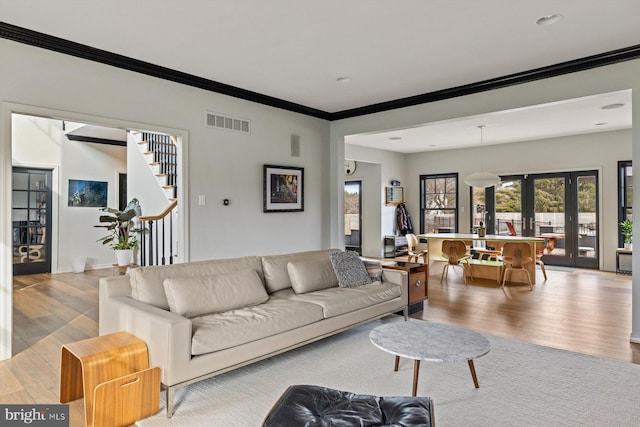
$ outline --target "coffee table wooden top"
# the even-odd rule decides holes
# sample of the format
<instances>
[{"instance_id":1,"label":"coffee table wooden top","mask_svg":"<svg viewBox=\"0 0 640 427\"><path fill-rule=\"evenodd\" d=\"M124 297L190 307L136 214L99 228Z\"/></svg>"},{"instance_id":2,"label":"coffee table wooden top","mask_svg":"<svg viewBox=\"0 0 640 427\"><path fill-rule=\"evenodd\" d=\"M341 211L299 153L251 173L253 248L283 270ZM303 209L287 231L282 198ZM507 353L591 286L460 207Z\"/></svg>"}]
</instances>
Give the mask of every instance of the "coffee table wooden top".
<instances>
[{"instance_id":1,"label":"coffee table wooden top","mask_svg":"<svg viewBox=\"0 0 640 427\"><path fill-rule=\"evenodd\" d=\"M426 321L418 320L409 320L390 323L377 327L370 332L370 339L373 344L384 351L405 358L435 362L446 362L467 361L483 356L489 352L491 347L488 339L480 334L463 328Z\"/></svg>"}]
</instances>

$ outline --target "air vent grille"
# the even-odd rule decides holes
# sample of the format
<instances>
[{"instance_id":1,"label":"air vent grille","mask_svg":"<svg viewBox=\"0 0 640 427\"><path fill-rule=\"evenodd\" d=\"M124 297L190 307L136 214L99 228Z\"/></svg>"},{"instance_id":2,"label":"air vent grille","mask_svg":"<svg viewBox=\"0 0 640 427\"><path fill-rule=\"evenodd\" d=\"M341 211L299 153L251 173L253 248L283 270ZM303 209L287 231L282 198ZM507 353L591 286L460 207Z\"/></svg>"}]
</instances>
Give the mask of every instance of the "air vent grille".
<instances>
[{"instance_id":1,"label":"air vent grille","mask_svg":"<svg viewBox=\"0 0 640 427\"><path fill-rule=\"evenodd\" d=\"M244 133L250 133L250 121L245 119L230 116L211 112L205 112L205 126L215 128L222 129Z\"/></svg>"}]
</instances>

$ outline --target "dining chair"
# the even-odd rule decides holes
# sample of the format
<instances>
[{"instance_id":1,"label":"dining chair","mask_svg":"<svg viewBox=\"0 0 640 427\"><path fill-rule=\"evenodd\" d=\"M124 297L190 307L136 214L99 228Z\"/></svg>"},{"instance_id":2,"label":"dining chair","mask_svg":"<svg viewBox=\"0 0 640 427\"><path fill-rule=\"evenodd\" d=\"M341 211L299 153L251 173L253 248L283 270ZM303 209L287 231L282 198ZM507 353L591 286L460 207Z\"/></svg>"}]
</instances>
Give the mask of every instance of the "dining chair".
<instances>
[{"instance_id":1,"label":"dining chair","mask_svg":"<svg viewBox=\"0 0 640 427\"><path fill-rule=\"evenodd\" d=\"M458 266L461 267L465 285L466 282L465 260L471 256L467 252L467 247L463 241L457 240L442 240L442 253L447 262L444 267L441 278L441 283L448 274L449 267L454 267Z\"/></svg>"},{"instance_id":2,"label":"dining chair","mask_svg":"<svg viewBox=\"0 0 640 427\"><path fill-rule=\"evenodd\" d=\"M544 254L545 246L545 242L536 242L535 245L535 251L536 249L535 258L535 263L541 267L541 270L544 276L546 282L547 278L544 261L543 263L542 258Z\"/></svg>"},{"instance_id":3,"label":"dining chair","mask_svg":"<svg viewBox=\"0 0 640 427\"><path fill-rule=\"evenodd\" d=\"M423 260L422 264L428 264L428 249L417 250L418 242L418 237L414 234L409 233L405 235L407 240L408 254L408 262L413 262L418 263L421 256Z\"/></svg>"},{"instance_id":4,"label":"dining chair","mask_svg":"<svg viewBox=\"0 0 640 427\"><path fill-rule=\"evenodd\" d=\"M503 274L502 287L504 288L506 282L509 274L510 274L514 271L525 271L531 291L533 289L531 277L527 268L528 264L535 262L532 256L530 243L524 242L506 242L503 247L503 254L502 259L505 268Z\"/></svg>"}]
</instances>

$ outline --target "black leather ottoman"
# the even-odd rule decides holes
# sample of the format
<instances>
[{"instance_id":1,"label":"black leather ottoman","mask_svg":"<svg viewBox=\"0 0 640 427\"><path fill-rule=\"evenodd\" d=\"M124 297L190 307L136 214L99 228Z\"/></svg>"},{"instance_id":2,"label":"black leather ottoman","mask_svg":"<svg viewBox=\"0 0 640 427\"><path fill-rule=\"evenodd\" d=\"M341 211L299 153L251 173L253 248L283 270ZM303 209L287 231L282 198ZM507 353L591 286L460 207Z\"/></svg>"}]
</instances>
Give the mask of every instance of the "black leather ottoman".
<instances>
[{"instance_id":1,"label":"black leather ottoman","mask_svg":"<svg viewBox=\"0 0 640 427\"><path fill-rule=\"evenodd\" d=\"M390 426L397 427L435 427L432 398L426 397L381 397L370 395L363 395L312 385L295 385L289 387L273 406L263 423L263 427L345 427L349 426L378 427Z\"/></svg>"}]
</instances>

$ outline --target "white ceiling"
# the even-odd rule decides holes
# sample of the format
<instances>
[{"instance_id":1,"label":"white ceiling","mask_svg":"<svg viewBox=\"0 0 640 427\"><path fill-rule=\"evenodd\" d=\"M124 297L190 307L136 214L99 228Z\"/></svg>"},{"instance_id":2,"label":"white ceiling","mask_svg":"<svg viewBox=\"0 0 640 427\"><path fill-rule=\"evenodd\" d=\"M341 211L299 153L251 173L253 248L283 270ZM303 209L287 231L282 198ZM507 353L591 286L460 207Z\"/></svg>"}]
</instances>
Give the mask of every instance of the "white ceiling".
<instances>
[{"instance_id":1,"label":"white ceiling","mask_svg":"<svg viewBox=\"0 0 640 427\"><path fill-rule=\"evenodd\" d=\"M38 1L0 0L1 21L212 80L328 112L336 112L491 79L640 44L640 0L539 0L526 2L509 0L235 0L186 0L178 2L143 0L78 1L74 0ZM463 145L472 144L473 133L478 138L477 124L487 124L486 138L499 137L516 140L546 137L525 129L531 116L544 116L537 107L529 111L518 111L516 116L525 119L505 118L507 111L490 118L467 118L458 123L435 124L428 127L443 126L438 132L451 129L451 136L435 142L440 147L449 139ZM571 127L556 132L588 132L594 123L577 124L571 115L568 120L548 120L527 126L535 131L541 127L557 128L559 123L572 123ZM547 116L560 117L563 107L588 108L589 100L553 105L554 113ZM544 26L536 25L537 18L556 13L564 15L560 23ZM410 152L425 149L416 143L409 131L400 151ZM608 117L591 119L629 127L622 118L613 118L614 113L624 113L619 109L608 111ZM335 79L347 76L352 81L339 84Z\"/></svg>"},{"instance_id":2,"label":"white ceiling","mask_svg":"<svg viewBox=\"0 0 640 427\"><path fill-rule=\"evenodd\" d=\"M427 123L422 126L368 134L353 135L346 138L346 143L404 153L463 148L472 146L489 145L515 142L631 128L632 121L631 106L631 90L617 92L512 110L495 112L488 114L460 118L453 120ZM623 106L613 109L603 109L602 107L619 104ZM478 126L485 126L482 132Z\"/></svg>"}]
</instances>

